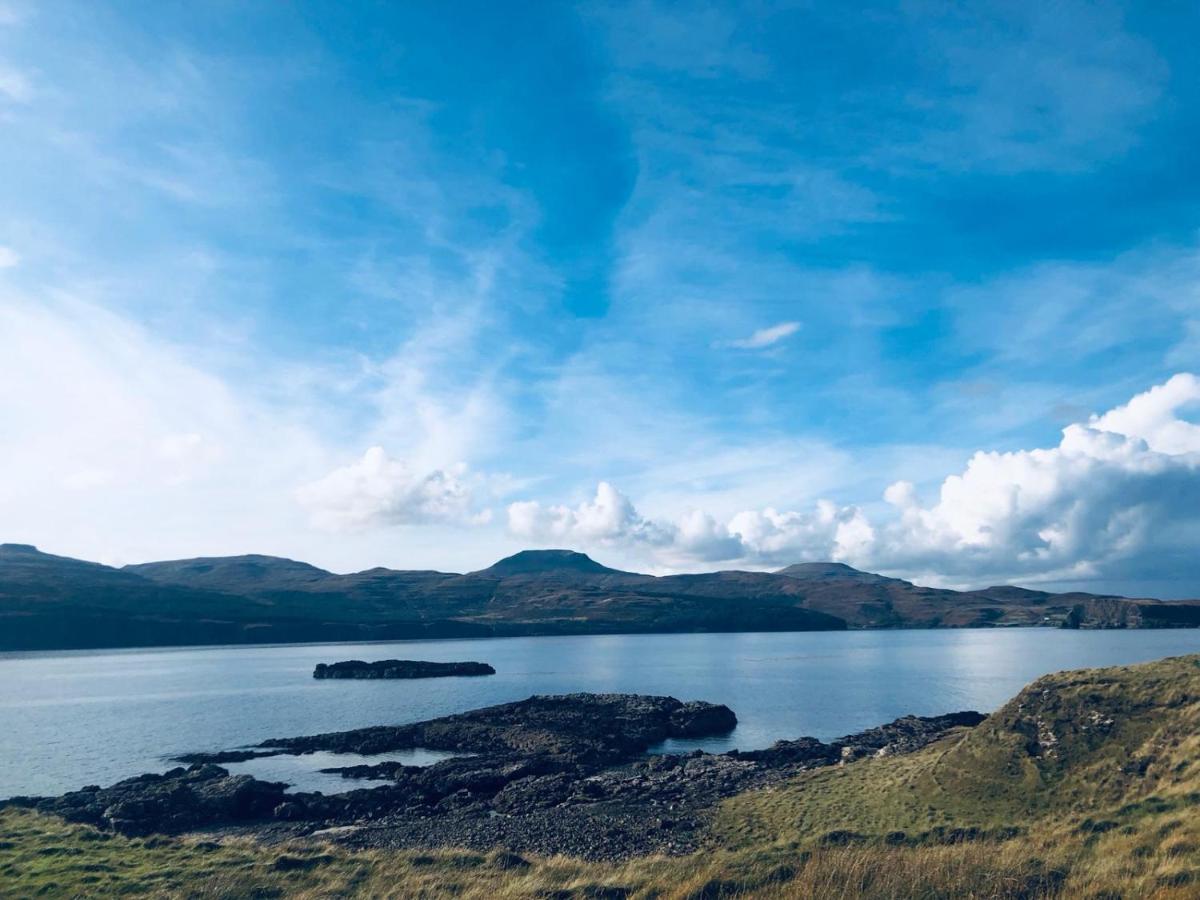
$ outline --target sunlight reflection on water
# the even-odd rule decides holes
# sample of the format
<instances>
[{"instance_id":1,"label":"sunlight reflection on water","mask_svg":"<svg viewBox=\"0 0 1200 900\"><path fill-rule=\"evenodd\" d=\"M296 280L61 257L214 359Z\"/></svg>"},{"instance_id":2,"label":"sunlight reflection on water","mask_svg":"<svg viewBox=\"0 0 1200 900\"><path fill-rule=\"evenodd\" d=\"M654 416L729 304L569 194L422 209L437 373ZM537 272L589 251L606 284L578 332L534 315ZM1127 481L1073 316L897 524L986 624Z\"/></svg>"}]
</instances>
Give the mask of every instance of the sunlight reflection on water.
<instances>
[{"instance_id":1,"label":"sunlight reflection on water","mask_svg":"<svg viewBox=\"0 0 1200 900\"><path fill-rule=\"evenodd\" d=\"M1052 629L999 629L516 638L495 640L118 651L0 654L0 797L23 793L53 793L171 767L171 755L244 746L279 737L416 721L544 693L585 691L660 694L725 703L735 710L741 724L731 735L671 746L681 749L756 749L780 739L810 735L826 740L910 714L936 714L967 708L992 710L1039 674L1069 668L1128 663L1200 651L1200 631L1063 631ZM314 680L310 675L316 662L400 657L438 661L479 660L496 666L496 676L395 681Z\"/></svg>"}]
</instances>

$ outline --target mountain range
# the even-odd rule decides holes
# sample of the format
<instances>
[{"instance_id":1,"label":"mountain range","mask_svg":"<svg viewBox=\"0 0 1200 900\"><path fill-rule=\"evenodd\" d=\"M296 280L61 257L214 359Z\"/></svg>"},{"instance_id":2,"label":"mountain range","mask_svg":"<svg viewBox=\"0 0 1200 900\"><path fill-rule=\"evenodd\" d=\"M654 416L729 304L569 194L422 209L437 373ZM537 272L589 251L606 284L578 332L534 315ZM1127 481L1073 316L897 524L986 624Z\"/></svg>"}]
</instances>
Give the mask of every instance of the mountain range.
<instances>
[{"instance_id":1,"label":"mountain range","mask_svg":"<svg viewBox=\"0 0 1200 900\"><path fill-rule=\"evenodd\" d=\"M659 577L610 569L579 552L528 549L482 570L463 574L378 568L338 575L300 561L257 555L152 562L118 568L44 553L29 545L0 543L0 650L17 650L567 634L842 630L854 628L986 627L1030 625L1077 627L1184 627L1200 625L1200 601L1169 602L1079 593L1051 593L1008 586L962 591L925 587L830 562L801 563L773 572L724 571Z\"/></svg>"}]
</instances>

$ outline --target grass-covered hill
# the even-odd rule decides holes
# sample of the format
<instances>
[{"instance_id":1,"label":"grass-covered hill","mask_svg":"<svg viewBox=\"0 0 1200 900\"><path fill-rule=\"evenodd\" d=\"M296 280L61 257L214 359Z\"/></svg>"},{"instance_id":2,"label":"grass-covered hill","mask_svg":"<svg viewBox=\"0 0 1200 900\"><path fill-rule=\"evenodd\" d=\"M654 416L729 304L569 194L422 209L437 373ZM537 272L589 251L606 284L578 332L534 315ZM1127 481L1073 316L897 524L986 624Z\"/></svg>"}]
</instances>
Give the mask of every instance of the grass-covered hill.
<instances>
[{"instance_id":1,"label":"grass-covered hill","mask_svg":"<svg viewBox=\"0 0 1200 900\"><path fill-rule=\"evenodd\" d=\"M641 898L797 897L802 898L1093 898L1194 898L1200 890L1200 655L1129 667L1061 673L1038 680L977 728L960 732L912 755L865 759L805 774L781 786L735 796L717 808L704 851L689 856L644 858L613 864L459 851L352 851L321 843L262 845L245 839L177 838L127 839L16 809L0 813L0 896L302 897Z\"/></svg>"},{"instance_id":2,"label":"grass-covered hill","mask_svg":"<svg viewBox=\"0 0 1200 900\"><path fill-rule=\"evenodd\" d=\"M350 574L332 573L306 563L260 555L164 561L115 568L44 553L28 545L0 544L0 650L199 644L380 640L544 634L833 630L849 628L966 627L1067 624L1074 627L1200 626L1200 604L1158 602L998 587L966 592L929 588L831 563L803 563L775 572L728 571L659 577L610 569L582 554L560 550L524 551L477 572L462 574L377 568Z\"/></svg>"},{"instance_id":3,"label":"grass-covered hill","mask_svg":"<svg viewBox=\"0 0 1200 900\"><path fill-rule=\"evenodd\" d=\"M831 831L854 843L875 840L925 840L960 828L1000 834L1042 821L1067 822L1075 819L1086 832L1103 833L1134 824L1148 812L1170 808L1185 810L1200 799L1200 655L1135 666L1059 673L1035 681L976 728L951 737L922 752L814 772L770 794L744 794L723 809L716 831L727 846L761 845L770 835L788 835L797 841L826 840Z\"/></svg>"}]
</instances>

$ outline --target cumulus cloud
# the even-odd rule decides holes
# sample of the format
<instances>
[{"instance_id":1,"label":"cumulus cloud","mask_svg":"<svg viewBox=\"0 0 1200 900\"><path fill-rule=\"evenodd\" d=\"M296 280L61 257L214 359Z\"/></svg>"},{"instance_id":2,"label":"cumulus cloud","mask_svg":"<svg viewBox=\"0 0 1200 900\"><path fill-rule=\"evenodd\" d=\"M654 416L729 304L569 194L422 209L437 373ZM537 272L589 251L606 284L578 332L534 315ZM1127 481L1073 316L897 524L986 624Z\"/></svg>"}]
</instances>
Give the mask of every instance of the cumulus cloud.
<instances>
[{"instance_id":1,"label":"cumulus cloud","mask_svg":"<svg viewBox=\"0 0 1200 900\"><path fill-rule=\"evenodd\" d=\"M482 524L490 520L490 510L474 510L474 498L466 466L459 466L452 470L437 469L421 472L415 471L406 461L389 457L384 448L376 446L368 449L360 459L300 488L296 497L309 511L314 525L332 531L355 531L377 526L442 523L447 524Z\"/></svg>"},{"instance_id":2,"label":"cumulus cloud","mask_svg":"<svg viewBox=\"0 0 1200 900\"><path fill-rule=\"evenodd\" d=\"M772 508L740 512L731 518L728 530L738 538L749 559L765 562L785 564L802 559L842 559L856 557L874 538L874 530L860 509L853 506L839 506L827 500L819 500L810 512L779 512Z\"/></svg>"},{"instance_id":3,"label":"cumulus cloud","mask_svg":"<svg viewBox=\"0 0 1200 900\"><path fill-rule=\"evenodd\" d=\"M814 559L830 559L923 580L967 586L1004 581L1177 581L1194 584L1200 574L1200 426L1186 419L1187 410L1200 407L1200 377L1182 373L1115 408L1065 428L1058 446L1011 452L977 451L962 472L945 477L934 501L923 505L916 486L900 480L883 493L894 514L871 520L861 509L822 500L806 511L746 510L721 521L699 510L664 522L645 517L614 487L602 482L594 499L572 508L525 502L509 506L509 530L515 535L545 543L614 544L642 550L667 568L717 562L760 567Z\"/></svg>"},{"instance_id":4,"label":"cumulus cloud","mask_svg":"<svg viewBox=\"0 0 1200 900\"><path fill-rule=\"evenodd\" d=\"M899 513L864 555L871 563L915 573L937 573L976 580L1033 578L1058 580L1196 578L1200 573L1195 547L1200 536L1200 428L1181 417L1184 409L1200 404L1200 378L1182 373L1110 411L1066 428L1056 447L1003 453L978 451L962 472L945 478L935 503L922 506L913 487L903 482L890 486L885 497Z\"/></svg>"},{"instance_id":5,"label":"cumulus cloud","mask_svg":"<svg viewBox=\"0 0 1200 900\"><path fill-rule=\"evenodd\" d=\"M1111 432L1143 439L1150 450L1165 454L1176 455L1200 452L1200 426L1179 417L1180 411L1200 404L1200 378L1187 372L1173 377L1167 382L1136 396L1128 403L1099 416L1093 416L1089 424L1093 430Z\"/></svg>"},{"instance_id":6,"label":"cumulus cloud","mask_svg":"<svg viewBox=\"0 0 1200 900\"><path fill-rule=\"evenodd\" d=\"M514 502L508 508L509 530L517 537L541 541L550 540L601 544L624 543L642 543L659 546L670 542L670 535L661 526L642 517L628 498L607 482L599 482L594 499L572 507L562 505L544 506L535 501Z\"/></svg>"},{"instance_id":7,"label":"cumulus cloud","mask_svg":"<svg viewBox=\"0 0 1200 900\"><path fill-rule=\"evenodd\" d=\"M0 269L12 268L18 265L20 261L20 257L15 250L8 246L0 245Z\"/></svg>"},{"instance_id":8,"label":"cumulus cloud","mask_svg":"<svg viewBox=\"0 0 1200 900\"><path fill-rule=\"evenodd\" d=\"M570 545L620 546L647 551L665 566L685 566L691 563L735 562L762 565L783 564L801 558L845 556L871 531L859 510L822 501L810 512L779 512L773 509L741 512L724 522L701 510L691 510L671 521L655 521L642 516L630 499L607 482L600 482L594 498L574 506L545 506L533 500L514 503L508 507L508 527L513 536L542 543L564 543Z\"/></svg>"},{"instance_id":9,"label":"cumulus cloud","mask_svg":"<svg viewBox=\"0 0 1200 900\"><path fill-rule=\"evenodd\" d=\"M801 323L793 321L788 321L757 330L748 337L729 341L727 346L739 349L762 349L773 345L800 331Z\"/></svg>"}]
</instances>

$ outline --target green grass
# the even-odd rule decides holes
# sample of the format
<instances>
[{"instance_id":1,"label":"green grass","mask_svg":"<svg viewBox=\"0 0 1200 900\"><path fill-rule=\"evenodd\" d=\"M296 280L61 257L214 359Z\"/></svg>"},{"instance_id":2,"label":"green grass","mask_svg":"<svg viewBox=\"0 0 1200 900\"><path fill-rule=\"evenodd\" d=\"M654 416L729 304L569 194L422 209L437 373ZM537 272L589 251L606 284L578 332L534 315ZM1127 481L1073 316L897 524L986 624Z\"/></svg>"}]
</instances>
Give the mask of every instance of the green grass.
<instances>
[{"instance_id":1,"label":"green grass","mask_svg":"<svg viewBox=\"0 0 1200 900\"><path fill-rule=\"evenodd\" d=\"M1046 898L1191 898L1200 893L1200 823L1190 808L1170 805L1127 816L1123 824L1085 831L1076 824L1036 828L1010 840L892 847L879 842L841 847L807 846L785 838L742 850L714 849L684 858L648 858L614 866L567 859L528 859L528 866L512 867L503 855L447 851L355 851L310 845L266 847L242 840L212 844L192 839L126 839L25 811L0 812L0 898L141 897L184 898L438 898L629 897L635 900L701 900L722 897L798 898L991 898L1007 900Z\"/></svg>"},{"instance_id":2,"label":"green grass","mask_svg":"<svg viewBox=\"0 0 1200 900\"><path fill-rule=\"evenodd\" d=\"M352 851L313 843L269 847L246 840L126 839L18 809L0 812L0 898L98 896L227 898L600 897L676 900L742 896L772 898L1076 898L1200 897L1200 656L1141 666L1068 673L1041 678L977 729L959 733L914 755L866 760L801 776L777 788L743 794L721 804L705 851L682 858L649 857L622 864L587 863L566 858L511 860L505 853ZM1041 751L1031 755L1029 744L1041 736Z\"/></svg>"},{"instance_id":3,"label":"green grass","mask_svg":"<svg viewBox=\"0 0 1200 900\"><path fill-rule=\"evenodd\" d=\"M842 830L878 837L900 830L914 836L938 828L1023 828L1047 818L1083 820L1155 796L1174 800L1200 791L1200 657L1184 657L1139 666L1061 673L1037 680L977 728L956 734L915 755L861 761L846 767L815 771L777 790L744 794L724 804L715 831L726 846L746 846L785 832L800 841L817 839L831 831ZM1047 744L1039 755L1031 755L1026 745L1041 732Z\"/></svg>"}]
</instances>

